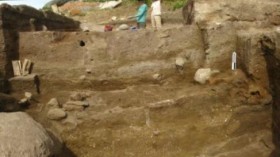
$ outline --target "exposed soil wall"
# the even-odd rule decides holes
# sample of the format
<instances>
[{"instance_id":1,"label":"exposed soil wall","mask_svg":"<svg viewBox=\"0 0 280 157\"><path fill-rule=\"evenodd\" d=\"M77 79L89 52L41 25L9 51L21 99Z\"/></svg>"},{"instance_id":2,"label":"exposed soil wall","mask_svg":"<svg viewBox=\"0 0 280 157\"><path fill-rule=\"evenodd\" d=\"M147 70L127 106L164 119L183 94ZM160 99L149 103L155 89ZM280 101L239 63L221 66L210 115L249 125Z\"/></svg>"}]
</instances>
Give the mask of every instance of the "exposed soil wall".
<instances>
[{"instance_id":1,"label":"exposed soil wall","mask_svg":"<svg viewBox=\"0 0 280 157\"><path fill-rule=\"evenodd\" d=\"M267 70L269 75L270 87L272 93L273 99L273 111L272 115L273 121L272 125L273 137L273 141L276 146L276 148L274 152L273 152L271 156L274 157L278 157L280 154L280 102L280 65L280 61L279 54L280 56L279 45L280 39L279 32L273 37L267 37L267 36L260 39L260 46L267 63Z\"/></svg>"},{"instance_id":2,"label":"exposed soil wall","mask_svg":"<svg viewBox=\"0 0 280 157\"><path fill-rule=\"evenodd\" d=\"M195 26L190 26L187 28L183 27L179 28L156 32L150 31L139 31L135 32L131 31L118 32L100 33L88 32L90 33L81 32L77 33L57 32L48 32L32 33L24 32L20 33L20 59L28 58L34 62L34 73L43 74L42 79L55 80L79 80L80 76L85 75L88 80L117 80L124 81L128 79L136 78L140 80L144 78L151 79L153 74L158 73L162 74L166 76L178 73L175 64L176 58L182 58L185 60L184 71L192 76L196 68L200 67L204 64L205 56L203 49L203 44L200 30ZM80 46L81 41L85 42L85 46ZM40 43L35 41L41 41Z\"/></svg>"}]
</instances>

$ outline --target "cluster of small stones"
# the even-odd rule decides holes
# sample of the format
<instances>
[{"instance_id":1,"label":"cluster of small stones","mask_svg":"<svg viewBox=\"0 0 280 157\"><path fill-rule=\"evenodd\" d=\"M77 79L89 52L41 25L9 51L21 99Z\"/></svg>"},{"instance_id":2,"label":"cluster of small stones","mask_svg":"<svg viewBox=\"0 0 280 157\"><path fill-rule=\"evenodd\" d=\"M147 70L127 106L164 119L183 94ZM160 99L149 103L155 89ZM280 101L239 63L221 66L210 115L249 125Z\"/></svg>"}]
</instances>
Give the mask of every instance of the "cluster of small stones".
<instances>
[{"instance_id":1,"label":"cluster of small stones","mask_svg":"<svg viewBox=\"0 0 280 157\"><path fill-rule=\"evenodd\" d=\"M89 104L87 100L86 100L89 96L90 95L86 93L82 93L76 92L72 94L71 94L68 101L61 105L57 99L58 98L52 98L47 104L48 111L47 116L49 119L54 120L61 120L66 118L67 116L67 112L76 111L81 112L85 110L85 108L89 107Z\"/></svg>"}]
</instances>

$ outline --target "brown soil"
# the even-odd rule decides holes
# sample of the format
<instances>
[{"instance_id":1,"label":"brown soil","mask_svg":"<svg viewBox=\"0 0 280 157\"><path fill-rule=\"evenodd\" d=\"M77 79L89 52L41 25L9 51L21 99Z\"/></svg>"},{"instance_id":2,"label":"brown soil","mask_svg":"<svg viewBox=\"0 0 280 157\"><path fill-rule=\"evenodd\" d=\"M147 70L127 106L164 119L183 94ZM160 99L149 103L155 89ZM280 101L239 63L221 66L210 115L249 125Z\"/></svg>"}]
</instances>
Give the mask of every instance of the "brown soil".
<instances>
[{"instance_id":1,"label":"brown soil","mask_svg":"<svg viewBox=\"0 0 280 157\"><path fill-rule=\"evenodd\" d=\"M111 32L107 33L85 32L59 33L55 32L21 33L21 43L28 41L45 41L26 45L21 44L21 58L29 58L36 62L34 72L38 73L41 79L41 94L34 94L35 100L27 111L31 116L53 132L60 135L68 149L76 156L81 157L175 157L267 157L273 149L271 130L271 107L268 93L249 78L241 71L240 75L228 70L224 70L213 78L205 85L201 85L192 81L196 68L201 66L199 62L203 55L199 56L204 48L201 44L200 33L195 26L183 26L179 23L167 23L165 28L157 32L149 30L143 30L136 33L130 32ZM68 117L60 121L50 121L46 115L48 110L47 103L51 98L57 97L62 105L68 101L70 95L75 92L87 93L87 100L91 106L82 111L67 111ZM119 17L133 15L135 11L135 6L127 6L127 8L120 7L112 10L94 11L83 17L74 17L85 23L90 24L100 30L102 26L97 27L97 23L110 20L113 15ZM192 60L187 63L187 68L181 71L177 69L174 64L175 57L186 55ZM84 64L87 60L83 58L87 51L93 55L94 61ZM157 73L163 74L161 79L155 79L151 76ZM88 65L92 68L92 73L84 73ZM82 39L87 45L83 48L78 44ZM13 94L19 97L22 93L18 91ZM85 74L86 80L78 79Z\"/></svg>"}]
</instances>

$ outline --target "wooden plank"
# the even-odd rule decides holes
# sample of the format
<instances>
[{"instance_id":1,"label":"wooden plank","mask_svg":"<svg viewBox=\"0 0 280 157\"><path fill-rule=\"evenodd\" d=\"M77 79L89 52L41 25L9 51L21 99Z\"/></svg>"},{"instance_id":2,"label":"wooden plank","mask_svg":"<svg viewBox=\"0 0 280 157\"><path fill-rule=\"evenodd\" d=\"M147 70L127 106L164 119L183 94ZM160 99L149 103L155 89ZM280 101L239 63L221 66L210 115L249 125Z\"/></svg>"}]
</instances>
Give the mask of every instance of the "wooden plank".
<instances>
[{"instance_id":1,"label":"wooden plank","mask_svg":"<svg viewBox=\"0 0 280 157\"><path fill-rule=\"evenodd\" d=\"M14 74L14 76L21 76L21 62L19 60L16 60L12 61L13 70Z\"/></svg>"},{"instance_id":2,"label":"wooden plank","mask_svg":"<svg viewBox=\"0 0 280 157\"><path fill-rule=\"evenodd\" d=\"M23 76L30 74L30 72L31 64L32 64L30 60L28 59L24 59L23 65L22 68L22 75L25 75Z\"/></svg>"}]
</instances>

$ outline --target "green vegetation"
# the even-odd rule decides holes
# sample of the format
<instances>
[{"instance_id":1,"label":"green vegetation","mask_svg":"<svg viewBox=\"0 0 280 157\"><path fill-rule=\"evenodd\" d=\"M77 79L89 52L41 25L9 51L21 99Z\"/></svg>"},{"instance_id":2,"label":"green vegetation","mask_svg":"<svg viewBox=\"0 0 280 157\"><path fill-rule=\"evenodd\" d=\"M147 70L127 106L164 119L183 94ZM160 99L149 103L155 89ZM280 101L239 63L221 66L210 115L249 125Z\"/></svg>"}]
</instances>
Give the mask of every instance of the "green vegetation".
<instances>
[{"instance_id":1,"label":"green vegetation","mask_svg":"<svg viewBox=\"0 0 280 157\"><path fill-rule=\"evenodd\" d=\"M173 10L179 9L183 7L187 1L188 0L178 0L170 2L173 3L171 5Z\"/></svg>"}]
</instances>

